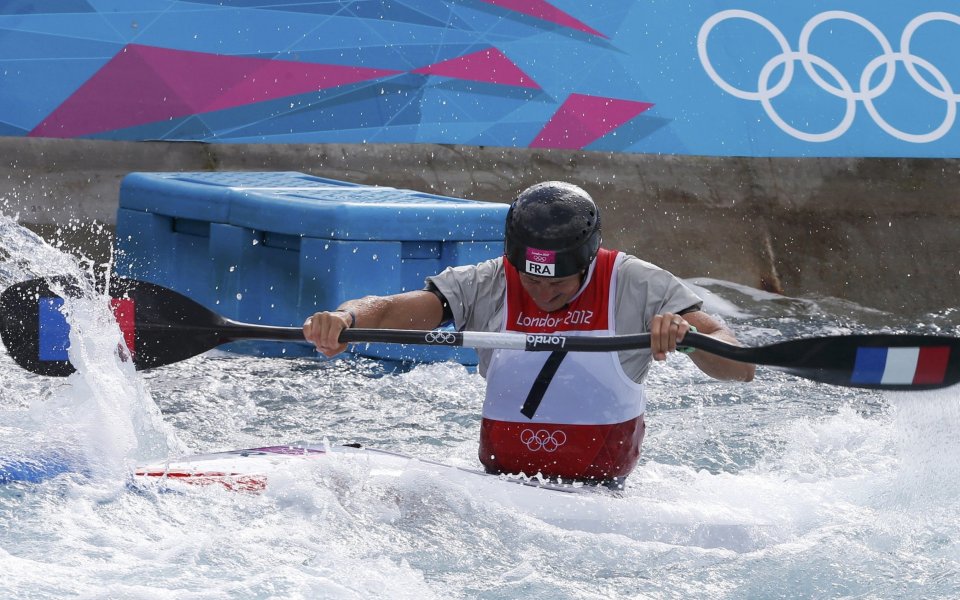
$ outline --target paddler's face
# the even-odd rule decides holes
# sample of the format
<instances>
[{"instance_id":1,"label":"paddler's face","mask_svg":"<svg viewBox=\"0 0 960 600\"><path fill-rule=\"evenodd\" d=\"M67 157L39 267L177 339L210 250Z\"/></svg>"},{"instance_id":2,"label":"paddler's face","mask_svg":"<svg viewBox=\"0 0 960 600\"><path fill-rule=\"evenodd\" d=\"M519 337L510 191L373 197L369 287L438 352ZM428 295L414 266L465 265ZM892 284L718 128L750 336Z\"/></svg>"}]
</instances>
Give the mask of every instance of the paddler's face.
<instances>
[{"instance_id":1,"label":"paddler's face","mask_svg":"<svg viewBox=\"0 0 960 600\"><path fill-rule=\"evenodd\" d=\"M521 273L519 275L522 286L540 309L546 312L551 312L561 309L571 301L578 291L581 285L582 274L577 274L561 278L542 277Z\"/></svg>"}]
</instances>

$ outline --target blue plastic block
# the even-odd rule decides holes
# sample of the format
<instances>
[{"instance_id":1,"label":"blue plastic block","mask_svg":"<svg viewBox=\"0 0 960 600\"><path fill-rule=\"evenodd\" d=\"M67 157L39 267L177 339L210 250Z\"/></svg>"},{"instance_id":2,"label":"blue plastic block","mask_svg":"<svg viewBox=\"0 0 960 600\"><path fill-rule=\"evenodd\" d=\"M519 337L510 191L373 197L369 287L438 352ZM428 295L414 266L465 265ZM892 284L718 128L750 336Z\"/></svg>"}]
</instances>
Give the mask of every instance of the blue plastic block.
<instances>
[{"instance_id":1,"label":"blue plastic block","mask_svg":"<svg viewBox=\"0 0 960 600\"><path fill-rule=\"evenodd\" d=\"M117 220L116 269L119 274L154 282L182 292L218 313L240 321L275 325L298 326L314 311L331 309L350 298L422 289L425 278L451 266L474 263L502 255L506 204L471 201L385 187L371 187L292 172L218 172L214 173L131 173L122 182ZM356 353L387 359L429 361L453 359L469 365L477 362L472 350L372 345L357 346ZM243 350L263 354L305 354L314 352L308 344L256 342L242 344Z\"/></svg>"}]
</instances>

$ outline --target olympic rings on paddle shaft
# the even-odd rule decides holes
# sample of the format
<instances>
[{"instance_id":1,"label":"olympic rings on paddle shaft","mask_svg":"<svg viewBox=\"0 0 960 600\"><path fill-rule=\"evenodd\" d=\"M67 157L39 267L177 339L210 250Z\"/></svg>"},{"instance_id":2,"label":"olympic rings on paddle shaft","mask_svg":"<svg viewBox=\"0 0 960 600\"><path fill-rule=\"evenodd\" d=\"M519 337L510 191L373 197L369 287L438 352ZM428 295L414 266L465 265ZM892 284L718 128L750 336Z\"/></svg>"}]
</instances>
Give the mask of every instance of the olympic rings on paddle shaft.
<instances>
[{"instance_id":1,"label":"olympic rings on paddle shaft","mask_svg":"<svg viewBox=\"0 0 960 600\"><path fill-rule=\"evenodd\" d=\"M453 345L456 341L456 336L453 332L439 331L430 331L424 336L425 342L433 344L448 344Z\"/></svg>"},{"instance_id":2,"label":"olympic rings on paddle shaft","mask_svg":"<svg viewBox=\"0 0 960 600\"><path fill-rule=\"evenodd\" d=\"M520 441L531 451L535 452L541 450L550 453L554 452L567 441L567 435L561 430L549 431L542 429L535 431L531 429L523 429L520 434Z\"/></svg>"},{"instance_id":3,"label":"olympic rings on paddle shaft","mask_svg":"<svg viewBox=\"0 0 960 600\"><path fill-rule=\"evenodd\" d=\"M723 90L740 99L759 101L770 119L784 132L798 139L810 142L827 142L838 138L848 131L854 120L858 101L862 102L875 123L889 135L905 142L924 143L937 141L953 128L960 98L943 72L930 62L911 53L910 46L914 34L924 24L939 21L960 25L960 16L944 12L930 12L919 15L907 24L901 36L899 51L894 51L889 41L876 25L859 15L844 11L827 11L814 16L804 25L799 38L799 49L794 51L781 31L767 19L753 12L735 9L718 12L705 21L700 30L697 41L699 57L706 73ZM719 75L709 59L706 39L717 25L729 19L745 19L759 24L773 36L782 51L769 59L759 72L756 91L742 90L733 86ZM809 78L824 91L845 101L846 107L842 120L834 129L820 133L805 132L792 127L777 113L771 102L791 85L796 60L800 62ZM882 118L873 102L888 91L894 82L898 62L902 62L913 81L927 93L946 102L946 114L942 123L930 132L917 134L900 131ZM868 62L861 72L857 90L835 65L809 50L810 40L816 27L831 20L846 20L861 26L876 39L883 53ZM775 85L770 85L770 77L782 64L782 75ZM883 67L883 78L873 86L874 74ZM932 84L918 70L918 66L937 82ZM824 79L816 67L827 73L836 85Z\"/></svg>"}]
</instances>

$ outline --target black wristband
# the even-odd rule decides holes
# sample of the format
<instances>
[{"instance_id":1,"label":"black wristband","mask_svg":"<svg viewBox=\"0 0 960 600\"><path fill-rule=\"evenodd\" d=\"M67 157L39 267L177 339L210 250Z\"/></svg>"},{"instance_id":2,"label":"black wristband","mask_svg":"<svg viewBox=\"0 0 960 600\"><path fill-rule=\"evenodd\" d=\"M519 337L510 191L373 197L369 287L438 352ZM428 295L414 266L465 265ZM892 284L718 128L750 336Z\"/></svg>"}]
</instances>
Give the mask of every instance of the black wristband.
<instances>
[{"instance_id":1,"label":"black wristband","mask_svg":"<svg viewBox=\"0 0 960 600\"><path fill-rule=\"evenodd\" d=\"M436 296L440 302L442 307L442 311L441 324L445 324L454 321L452 310L447 299L432 281L428 281L423 291L428 291Z\"/></svg>"},{"instance_id":2,"label":"black wristband","mask_svg":"<svg viewBox=\"0 0 960 600\"><path fill-rule=\"evenodd\" d=\"M333 312L338 312L347 313L350 317L350 323L348 328L353 328L356 323L356 315L354 311L347 309L337 309Z\"/></svg>"}]
</instances>

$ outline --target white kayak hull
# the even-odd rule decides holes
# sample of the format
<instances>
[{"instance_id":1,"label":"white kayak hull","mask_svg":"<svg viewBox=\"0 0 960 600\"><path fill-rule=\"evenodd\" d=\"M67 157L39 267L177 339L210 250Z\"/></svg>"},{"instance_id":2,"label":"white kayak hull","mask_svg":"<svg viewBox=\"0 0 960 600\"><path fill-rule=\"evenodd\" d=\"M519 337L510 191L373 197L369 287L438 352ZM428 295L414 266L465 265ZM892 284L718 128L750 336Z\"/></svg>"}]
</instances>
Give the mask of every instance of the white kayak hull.
<instances>
[{"instance_id":1,"label":"white kayak hull","mask_svg":"<svg viewBox=\"0 0 960 600\"><path fill-rule=\"evenodd\" d=\"M218 486L234 491L261 492L267 489L272 477L280 473L287 474L296 470L322 471L326 465L362 464L377 476L399 475L413 468L425 469L459 479L493 481L506 484L511 488L518 486L573 494L602 492L609 494L609 490L577 483L567 484L548 481L535 477L490 475L479 470L454 466L384 450L352 446L298 445L294 446L271 446L188 456L138 467L133 474L138 483L162 482L168 484L184 484L206 486Z\"/></svg>"},{"instance_id":2,"label":"white kayak hull","mask_svg":"<svg viewBox=\"0 0 960 600\"><path fill-rule=\"evenodd\" d=\"M539 519L554 526L574 530L625 535L639 539L656 539L667 542L751 550L769 535L769 525L758 523L750 516L730 506L713 506L705 502L664 502L660 499L639 497L600 486L555 483L534 478L490 475L476 469L453 466L379 449L316 445L263 447L186 457L137 468L134 476L135 484L179 489L198 486L218 488L246 493L286 495L293 490L299 494L304 488L347 491L360 481L371 492L389 490L390 494L445 497L463 500Z\"/></svg>"},{"instance_id":3,"label":"white kayak hull","mask_svg":"<svg viewBox=\"0 0 960 600\"><path fill-rule=\"evenodd\" d=\"M293 495L309 490L353 494L358 483L375 496L386 491L387 495L450 498L540 519L556 527L598 533L608 533L671 543L748 550L763 546L777 530L738 506L702 498L665 501L659 496L638 495L632 489L617 493L604 487L554 483L533 478L490 475L476 469L460 467L377 449L322 445L272 446L189 456L143 465L133 470L133 487L177 492L193 490L223 491L227 493ZM28 482L38 483L66 474L84 473L74 462L61 456L50 456L42 460L0 463L0 483Z\"/></svg>"}]
</instances>

